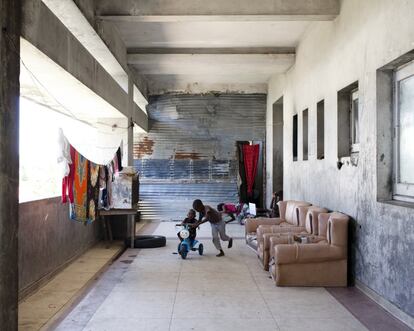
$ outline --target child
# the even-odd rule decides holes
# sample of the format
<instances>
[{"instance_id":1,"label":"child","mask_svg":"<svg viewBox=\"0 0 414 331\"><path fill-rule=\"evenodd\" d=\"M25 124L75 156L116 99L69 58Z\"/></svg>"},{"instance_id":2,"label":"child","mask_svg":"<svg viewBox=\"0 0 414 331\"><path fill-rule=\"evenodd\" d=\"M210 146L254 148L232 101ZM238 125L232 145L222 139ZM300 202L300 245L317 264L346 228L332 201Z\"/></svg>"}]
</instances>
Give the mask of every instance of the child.
<instances>
[{"instance_id":1,"label":"child","mask_svg":"<svg viewBox=\"0 0 414 331\"><path fill-rule=\"evenodd\" d=\"M223 250L221 246L220 237L222 241L228 241L228 248L231 248L233 243L233 239L227 235L225 229L226 223L222 219L222 215L218 211L211 207L203 204L201 200L197 199L193 201L193 208L198 212L203 215L204 215L201 221L198 222L197 225L200 225L206 222L210 222L212 230L213 243L219 252L216 256L221 257L225 255Z\"/></svg>"},{"instance_id":2,"label":"child","mask_svg":"<svg viewBox=\"0 0 414 331\"><path fill-rule=\"evenodd\" d=\"M280 215L279 208L277 204L278 202L283 200L283 191L277 191L279 192L274 192L272 195L272 199L270 207L270 213L269 217L271 218L275 218L280 217Z\"/></svg>"},{"instance_id":3,"label":"child","mask_svg":"<svg viewBox=\"0 0 414 331\"><path fill-rule=\"evenodd\" d=\"M235 205L233 204L227 203L219 203L221 204L217 205L217 209L220 213L225 214L227 214L230 218L230 220L227 220L226 223L229 223L235 220L237 218L233 215L236 213L237 213L237 209Z\"/></svg>"},{"instance_id":4,"label":"child","mask_svg":"<svg viewBox=\"0 0 414 331\"><path fill-rule=\"evenodd\" d=\"M181 225L189 224L188 230L190 235L189 237L192 241L193 240L196 238L196 227L190 225L193 225L197 223L196 217L196 213L194 209L190 209L188 212L187 216L180 225L183 226ZM180 232L178 232L177 235L181 242L184 239L180 237Z\"/></svg>"}]
</instances>

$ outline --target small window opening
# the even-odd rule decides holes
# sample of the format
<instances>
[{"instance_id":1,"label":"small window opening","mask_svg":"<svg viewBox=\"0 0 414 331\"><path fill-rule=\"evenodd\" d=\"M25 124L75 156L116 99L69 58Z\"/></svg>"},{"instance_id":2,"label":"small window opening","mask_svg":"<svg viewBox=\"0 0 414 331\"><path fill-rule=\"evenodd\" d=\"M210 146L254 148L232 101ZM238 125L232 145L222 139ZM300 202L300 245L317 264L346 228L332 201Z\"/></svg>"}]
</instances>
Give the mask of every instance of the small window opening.
<instances>
[{"instance_id":1,"label":"small window opening","mask_svg":"<svg viewBox=\"0 0 414 331\"><path fill-rule=\"evenodd\" d=\"M303 159L304 161L308 160L308 116L308 109L305 109L302 113L302 120L303 124L302 131L303 151Z\"/></svg>"},{"instance_id":2,"label":"small window opening","mask_svg":"<svg viewBox=\"0 0 414 331\"><path fill-rule=\"evenodd\" d=\"M297 161L298 155L298 116L297 114L293 116L293 140L292 138L293 146L293 161Z\"/></svg>"},{"instance_id":3,"label":"small window opening","mask_svg":"<svg viewBox=\"0 0 414 331\"><path fill-rule=\"evenodd\" d=\"M324 115L325 109L324 100L323 100L317 103L317 159L321 160L324 159L325 155L325 122Z\"/></svg>"}]
</instances>

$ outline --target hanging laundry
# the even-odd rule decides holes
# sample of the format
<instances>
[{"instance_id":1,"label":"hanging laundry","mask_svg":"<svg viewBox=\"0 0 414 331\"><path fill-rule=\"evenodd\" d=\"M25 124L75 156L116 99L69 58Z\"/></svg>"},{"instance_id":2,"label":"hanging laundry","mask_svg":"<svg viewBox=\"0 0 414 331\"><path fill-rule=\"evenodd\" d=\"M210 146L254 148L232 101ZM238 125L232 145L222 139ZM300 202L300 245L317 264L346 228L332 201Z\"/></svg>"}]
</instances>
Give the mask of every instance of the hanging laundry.
<instances>
[{"instance_id":1,"label":"hanging laundry","mask_svg":"<svg viewBox=\"0 0 414 331\"><path fill-rule=\"evenodd\" d=\"M87 217L89 221L94 221L97 216L98 207L99 191L99 174L101 166L93 163L89 161L88 192L88 212Z\"/></svg>"},{"instance_id":2,"label":"hanging laundry","mask_svg":"<svg viewBox=\"0 0 414 331\"><path fill-rule=\"evenodd\" d=\"M98 209L109 209L108 192L107 190L108 172L107 166L102 166L100 167L99 176L99 194L98 205Z\"/></svg>"},{"instance_id":3,"label":"hanging laundry","mask_svg":"<svg viewBox=\"0 0 414 331\"><path fill-rule=\"evenodd\" d=\"M75 150L74 165L73 188L73 192L74 200L70 207L70 219L82 222L88 222L88 183L89 161L78 152Z\"/></svg>"},{"instance_id":4,"label":"hanging laundry","mask_svg":"<svg viewBox=\"0 0 414 331\"><path fill-rule=\"evenodd\" d=\"M116 157L118 165L118 170L119 172L123 170L122 163L122 161L121 148L119 147L116 153Z\"/></svg>"},{"instance_id":5,"label":"hanging laundry","mask_svg":"<svg viewBox=\"0 0 414 331\"><path fill-rule=\"evenodd\" d=\"M121 150L119 147L111 162L107 165L100 165L90 161L78 152L67 140L61 131L59 145L63 150L59 153L58 162L62 162L62 173L64 176L62 182L62 203L70 202L70 219L87 224L97 219L97 212L99 208L110 209L112 206L112 183L114 180L114 174L122 170L122 160Z\"/></svg>"},{"instance_id":6,"label":"hanging laundry","mask_svg":"<svg viewBox=\"0 0 414 331\"><path fill-rule=\"evenodd\" d=\"M70 152L70 144L66 137L64 136L63 132L64 131L60 128L58 132L57 153L57 161L60 169L59 170L63 178L69 175L70 169L70 165L72 162L72 160Z\"/></svg>"},{"instance_id":7,"label":"hanging laundry","mask_svg":"<svg viewBox=\"0 0 414 331\"><path fill-rule=\"evenodd\" d=\"M69 171L63 179L62 182L62 203L66 203L67 202L67 198L69 198L69 202L72 203L74 202L73 190L74 172L74 162L71 160L74 160L76 151L75 150L71 145L69 145L70 153L70 158Z\"/></svg>"}]
</instances>

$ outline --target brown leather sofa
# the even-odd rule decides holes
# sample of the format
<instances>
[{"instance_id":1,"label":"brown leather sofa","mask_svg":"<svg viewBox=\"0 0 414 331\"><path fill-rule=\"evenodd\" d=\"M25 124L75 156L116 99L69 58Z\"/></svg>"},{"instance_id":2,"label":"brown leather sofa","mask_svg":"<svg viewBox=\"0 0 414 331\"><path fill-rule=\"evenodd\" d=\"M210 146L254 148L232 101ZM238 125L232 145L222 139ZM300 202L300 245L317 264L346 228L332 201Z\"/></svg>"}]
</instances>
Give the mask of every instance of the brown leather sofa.
<instances>
[{"instance_id":1,"label":"brown leather sofa","mask_svg":"<svg viewBox=\"0 0 414 331\"><path fill-rule=\"evenodd\" d=\"M287 244L287 236L276 237L270 238L270 244L272 247L272 255L274 262L271 266L270 271L275 281L277 286L347 286L347 261L348 227L349 217L341 213L333 212L335 213L323 213L319 214L318 221L319 235L309 237L312 243L304 244Z\"/></svg>"},{"instance_id":2,"label":"brown leather sofa","mask_svg":"<svg viewBox=\"0 0 414 331\"><path fill-rule=\"evenodd\" d=\"M327 209L314 206L301 206L297 207L298 213L298 226L287 227L285 226L276 226L266 227L264 230L261 225L257 230L257 238L258 244L257 249L257 253L263 265L264 270L269 270L270 250L271 249L270 240L273 237L287 237L282 242L286 242L289 234L294 235L303 236L318 235L318 218L319 214L328 212Z\"/></svg>"},{"instance_id":3,"label":"brown leather sofa","mask_svg":"<svg viewBox=\"0 0 414 331\"><path fill-rule=\"evenodd\" d=\"M260 258L263 251L263 246L264 234L269 233L298 233L302 232L306 230L305 223L306 216L308 208L312 205L306 202L296 201L294 203L290 203L288 200L285 204L286 207L285 218L282 222L276 225L259 225L256 231L257 243L257 253ZM283 203L280 203L280 207L284 205ZM288 209L291 208L291 211Z\"/></svg>"},{"instance_id":4,"label":"brown leather sofa","mask_svg":"<svg viewBox=\"0 0 414 331\"><path fill-rule=\"evenodd\" d=\"M262 239L262 234L270 231L272 225L276 225L282 227L290 227L290 228L299 226L299 211L298 207L307 207L312 205L306 202L300 201L288 200L290 201L282 201L278 202L279 209L280 213L280 218L257 218L247 219L245 223L245 232L246 242L250 243L253 238L258 240L258 244ZM261 228L258 234L257 232L260 225ZM302 224L302 227L299 232L303 230L304 226Z\"/></svg>"}]
</instances>

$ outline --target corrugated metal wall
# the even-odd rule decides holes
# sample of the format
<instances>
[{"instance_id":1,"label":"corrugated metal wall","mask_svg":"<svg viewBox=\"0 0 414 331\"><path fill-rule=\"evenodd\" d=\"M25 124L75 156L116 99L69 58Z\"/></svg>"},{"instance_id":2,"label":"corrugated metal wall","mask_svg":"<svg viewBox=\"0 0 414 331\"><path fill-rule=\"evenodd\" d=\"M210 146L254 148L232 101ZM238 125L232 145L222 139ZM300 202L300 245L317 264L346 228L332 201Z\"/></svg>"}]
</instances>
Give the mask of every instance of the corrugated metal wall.
<instances>
[{"instance_id":1,"label":"corrugated metal wall","mask_svg":"<svg viewBox=\"0 0 414 331\"><path fill-rule=\"evenodd\" d=\"M193 199L199 198L214 205L224 201L237 201L237 170L236 141L265 140L265 122L266 96L262 94L247 95L241 94L212 95L167 95L151 97L148 111L151 121L151 128L149 134L136 134L135 139L134 150L135 164L140 173L142 218L166 220L181 218L191 206Z\"/></svg>"}]
</instances>

